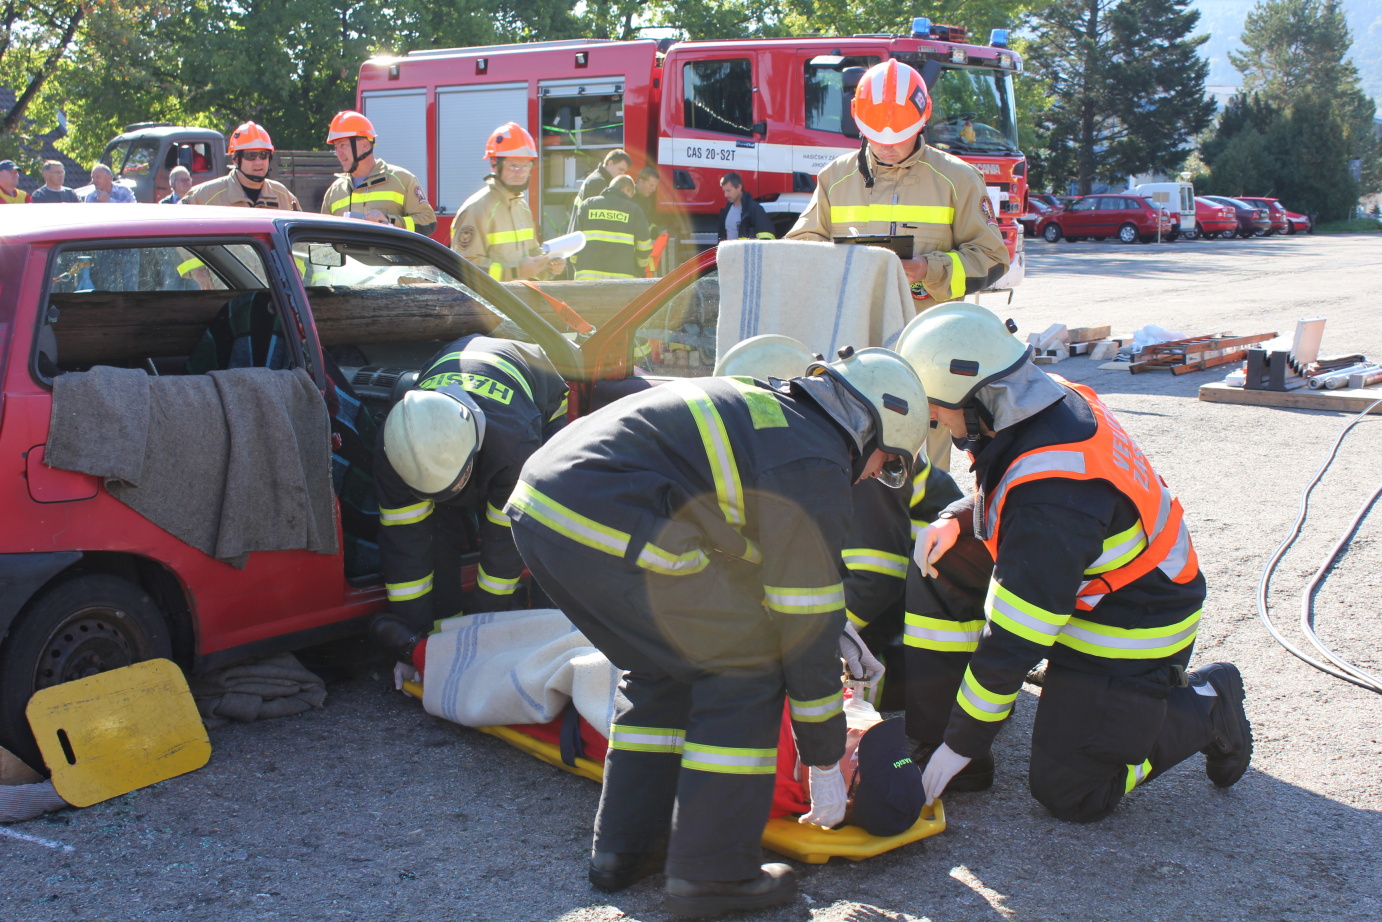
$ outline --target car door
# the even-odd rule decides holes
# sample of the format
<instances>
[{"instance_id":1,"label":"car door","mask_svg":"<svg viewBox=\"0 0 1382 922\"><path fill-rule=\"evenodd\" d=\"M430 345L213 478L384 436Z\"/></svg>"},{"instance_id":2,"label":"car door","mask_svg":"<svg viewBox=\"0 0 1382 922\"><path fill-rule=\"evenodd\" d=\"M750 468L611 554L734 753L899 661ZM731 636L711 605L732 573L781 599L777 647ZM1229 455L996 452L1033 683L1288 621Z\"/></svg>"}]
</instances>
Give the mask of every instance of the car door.
<instances>
[{"instance_id":1,"label":"car door","mask_svg":"<svg viewBox=\"0 0 1382 922\"><path fill-rule=\"evenodd\" d=\"M1096 208L1101 197L1095 196L1087 196L1074 202L1063 212L1059 214L1058 221L1067 236L1089 236L1095 234Z\"/></svg>"}]
</instances>

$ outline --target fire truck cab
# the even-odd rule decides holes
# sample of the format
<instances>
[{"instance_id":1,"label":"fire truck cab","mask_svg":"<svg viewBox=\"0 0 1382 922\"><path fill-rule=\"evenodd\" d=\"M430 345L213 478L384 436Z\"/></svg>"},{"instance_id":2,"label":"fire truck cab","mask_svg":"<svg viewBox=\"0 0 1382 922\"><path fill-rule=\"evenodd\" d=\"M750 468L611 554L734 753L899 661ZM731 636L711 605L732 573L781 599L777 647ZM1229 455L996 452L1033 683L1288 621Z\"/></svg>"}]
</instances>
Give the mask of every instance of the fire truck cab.
<instances>
[{"instance_id":1,"label":"fire truck cab","mask_svg":"<svg viewBox=\"0 0 1382 922\"><path fill-rule=\"evenodd\" d=\"M436 236L449 241L449 221L490 170L482 155L487 134L510 119L527 126L543 150L529 193L541 237L566 231L580 182L614 148L628 150L635 170L654 164L662 176L657 223L672 230L674 262L716 242L716 218L724 202L719 180L735 171L773 219L780 236L808 204L819 170L838 156L858 150L861 141L848 108L862 69L891 57L917 67L931 88L933 107L926 141L973 164L985 177L1014 266L1000 288L1020 281L1022 237L1018 219L1026 198L1026 161L1019 148L1012 78L1023 70L1020 56L1007 48L1006 34L997 29L989 45L970 44L966 30L918 18L910 36L862 35L854 37L674 42L577 40L411 52L402 58L373 58L360 67L359 107L376 124L380 156L426 178L442 221Z\"/></svg>"}]
</instances>

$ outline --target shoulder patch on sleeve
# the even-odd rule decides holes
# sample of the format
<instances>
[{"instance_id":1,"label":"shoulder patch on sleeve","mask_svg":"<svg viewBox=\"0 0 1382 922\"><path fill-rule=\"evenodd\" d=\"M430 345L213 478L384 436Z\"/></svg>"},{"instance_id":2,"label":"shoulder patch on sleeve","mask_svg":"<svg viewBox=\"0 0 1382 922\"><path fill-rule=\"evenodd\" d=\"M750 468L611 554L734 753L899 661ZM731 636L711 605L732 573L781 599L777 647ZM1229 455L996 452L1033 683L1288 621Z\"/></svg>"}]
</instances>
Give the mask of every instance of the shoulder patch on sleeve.
<instances>
[{"instance_id":1,"label":"shoulder patch on sleeve","mask_svg":"<svg viewBox=\"0 0 1382 922\"><path fill-rule=\"evenodd\" d=\"M462 249L466 249L470 247L474 240L476 232L474 226L466 224L458 231L457 242Z\"/></svg>"},{"instance_id":2,"label":"shoulder patch on sleeve","mask_svg":"<svg viewBox=\"0 0 1382 922\"><path fill-rule=\"evenodd\" d=\"M985 219L988 224L998 226L998 221L993 209L992 201L988 194L984 194L980 200L980 207Z\"/></svg>"}]
</instances>

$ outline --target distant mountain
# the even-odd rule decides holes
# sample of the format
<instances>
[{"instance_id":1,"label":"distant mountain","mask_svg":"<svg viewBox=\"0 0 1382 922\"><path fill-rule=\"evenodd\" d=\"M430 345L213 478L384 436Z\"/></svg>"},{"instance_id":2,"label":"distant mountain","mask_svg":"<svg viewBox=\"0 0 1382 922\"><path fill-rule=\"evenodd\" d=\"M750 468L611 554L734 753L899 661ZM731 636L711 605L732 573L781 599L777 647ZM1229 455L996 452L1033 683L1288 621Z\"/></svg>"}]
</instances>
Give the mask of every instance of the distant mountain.
<instances>
[{"instance_id":1,"label":"distant mountain","mask_svg":"<svg viewBox=\"0 0 1382 922\"><path fill-rule=\"evenodd\" d=\"M1192 0L1192 6L1202 13L1196 34L1210 34L1210 39L1200 50L1210 60L1211 69L1207 84L1214 86L1241 86L1241 75L1233 66L1228 57L1228 52L1241 50L1240 36L1245 19L1256 4L1253 0ZM1363 87L1382 110L1382 0L1343 0L1342 6L1355 42L1348 54L1359 70Z\"/></svg>"}]
</instances>

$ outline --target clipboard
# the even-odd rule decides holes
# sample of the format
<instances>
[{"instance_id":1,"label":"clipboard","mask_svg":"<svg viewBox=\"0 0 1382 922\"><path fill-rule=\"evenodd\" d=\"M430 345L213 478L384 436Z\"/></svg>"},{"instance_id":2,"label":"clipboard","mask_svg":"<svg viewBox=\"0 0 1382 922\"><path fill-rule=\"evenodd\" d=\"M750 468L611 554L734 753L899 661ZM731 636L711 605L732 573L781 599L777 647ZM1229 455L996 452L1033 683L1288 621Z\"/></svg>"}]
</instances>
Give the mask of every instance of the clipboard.
<instances>
[{"instance_id":1,"label":"clipboard","mask_svg":"<svg viewBox=\"0 0 1382 922\"><path fill-rule=\"evenodd\" d=\"M876 246L892 250L900 259L907 260L914 258L914 250L915 238L910 235L860 235L854 236L833 237L833 242L837 244L846 244Z\"/></svg>"}]
</instances>

